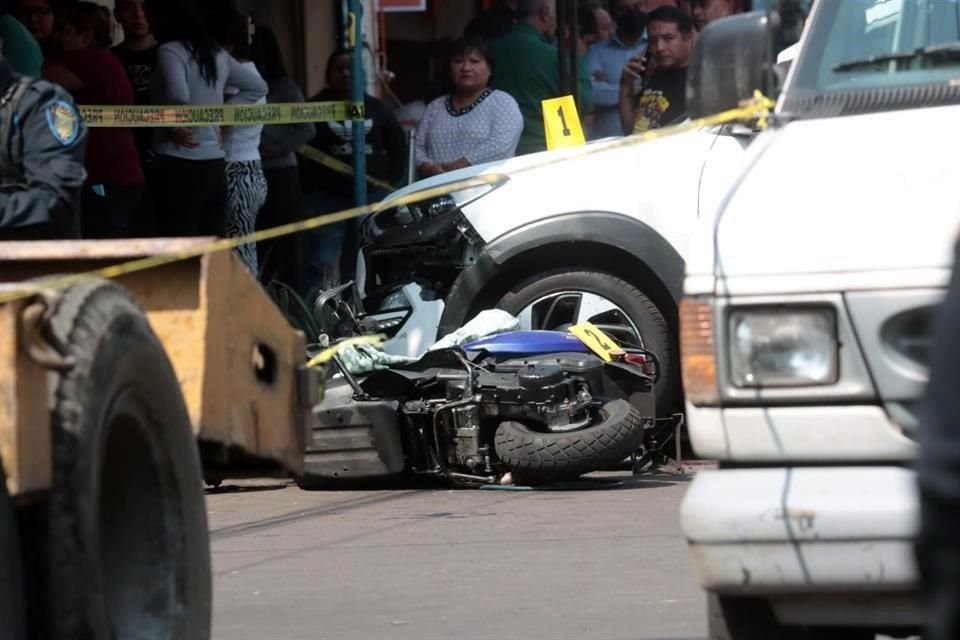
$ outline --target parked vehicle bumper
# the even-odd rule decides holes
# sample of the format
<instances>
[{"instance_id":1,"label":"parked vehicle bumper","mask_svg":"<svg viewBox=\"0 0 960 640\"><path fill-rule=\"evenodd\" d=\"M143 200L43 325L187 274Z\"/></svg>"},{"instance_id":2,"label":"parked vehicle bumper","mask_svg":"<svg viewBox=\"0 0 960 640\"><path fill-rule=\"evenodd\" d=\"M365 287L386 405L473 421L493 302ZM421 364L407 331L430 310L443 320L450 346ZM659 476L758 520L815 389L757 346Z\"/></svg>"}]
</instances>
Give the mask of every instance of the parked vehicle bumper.
<instances>
[{"instance_id":1,"label":"parked vehicle bumper","mask_svg":"<svg viewBox=\"0 0 960 640\"><path fill-rule=\"evenodd\" d=\"M917 581L912 542L918 525L918 502L913 471L897 466L874 467L821 467L727 470L700 473L693 482L682 505L682 526L705 589L723 594L767 597L782 622L808 624L876 624L905 625L922 623L921 609L914 594Z\"/></svg>"}]
</instances>

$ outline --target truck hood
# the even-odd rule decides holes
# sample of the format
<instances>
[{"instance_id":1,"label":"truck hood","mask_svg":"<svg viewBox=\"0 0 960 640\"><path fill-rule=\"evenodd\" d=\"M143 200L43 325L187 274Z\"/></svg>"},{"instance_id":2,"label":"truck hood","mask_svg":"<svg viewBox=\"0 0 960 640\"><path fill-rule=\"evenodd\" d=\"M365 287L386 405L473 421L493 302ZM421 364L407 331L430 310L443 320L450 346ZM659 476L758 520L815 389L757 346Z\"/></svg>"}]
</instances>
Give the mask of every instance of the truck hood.
<instances>
[{"instance_id":1,"label":"truck hood","mask_svg":"<svg viewBox=\"0 0 960 640\"><path fill-rule=\"evenodd\" d=\"M899 271L946 271L952 262L952 249L960 221L960 198L955 159L960 137L955 124L960 114L960 107L938 108L802 121L796 121L759 141L734 191L717 215L700 222L688 264L688 293L705 293L701 288L719 272L732 284L738 279Z\"/></svg>"}]
</instances>

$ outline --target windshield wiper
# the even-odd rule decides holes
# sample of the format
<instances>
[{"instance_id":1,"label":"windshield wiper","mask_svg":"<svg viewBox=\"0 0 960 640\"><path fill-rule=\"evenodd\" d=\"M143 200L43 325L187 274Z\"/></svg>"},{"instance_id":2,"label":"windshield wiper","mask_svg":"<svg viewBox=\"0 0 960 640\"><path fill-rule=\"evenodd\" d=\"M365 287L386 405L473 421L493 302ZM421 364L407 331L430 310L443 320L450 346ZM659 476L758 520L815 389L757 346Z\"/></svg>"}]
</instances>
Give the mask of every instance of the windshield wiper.
<instances>
[{"instance_id":1,"label":"windshield wiper","mask_svg":"<svg viewBox=\"0 0 960 640\"><path fill-rule=\"evenodd\" d=\"M867 58L851 60L837 64L833 68L833 72L842 72L870 67L889 62L909 61L936 58L960 58L960 41L955 42L928 46L911 51L897 52L872 56Z\"/></svg>"}]
</instances>

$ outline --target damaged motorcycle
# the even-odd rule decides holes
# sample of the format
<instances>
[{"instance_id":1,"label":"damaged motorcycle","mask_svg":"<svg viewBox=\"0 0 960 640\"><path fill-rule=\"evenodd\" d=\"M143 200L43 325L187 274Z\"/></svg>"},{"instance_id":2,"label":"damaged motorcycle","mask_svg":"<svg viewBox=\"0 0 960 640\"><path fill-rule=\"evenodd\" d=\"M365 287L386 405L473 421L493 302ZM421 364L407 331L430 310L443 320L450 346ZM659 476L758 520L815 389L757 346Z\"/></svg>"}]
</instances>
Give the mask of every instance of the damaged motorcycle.
<instances>
[{"instance_id":1,"label":"damaged motorcycle","mask_svg":"<svg viewBox=\"0 0 960 640\"><path fill-rule=\"evenodd\" d=\"M517 484L538 485L569 480L616 464L632 456L641 446L646 430L653 426L656 414L654 387L660 373L655 354L644 350L618 350L615 358L597 356L584 342L569 333L545 331L513 331L454 347L429 352L414 362L355 377L338 357L329 368L324 400L314 411L313 425L307 439L304 473L297 481L302 488L329 488L351 482L411 474L444 478L456 486L478 486L512 481ZM357 333L363 332L363 321L348 313Z\"/></svg>"}]
</instances>

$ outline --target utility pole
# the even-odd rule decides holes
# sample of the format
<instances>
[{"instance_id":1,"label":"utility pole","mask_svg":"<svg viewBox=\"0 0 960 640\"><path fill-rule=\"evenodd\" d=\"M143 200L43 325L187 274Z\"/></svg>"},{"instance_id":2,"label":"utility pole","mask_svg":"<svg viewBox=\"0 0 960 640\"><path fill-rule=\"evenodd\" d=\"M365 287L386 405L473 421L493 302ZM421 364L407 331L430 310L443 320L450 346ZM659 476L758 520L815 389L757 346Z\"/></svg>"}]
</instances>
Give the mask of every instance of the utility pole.
<instances>
[{"instance_id":1,"label":"utility pole","mask_svg":"<svg viewBox=\"0 0 960 640\"><path fill-rule=\"evenodd\" d=\"M365 106L365 78L363 60L363 32L362 25L363 11L362 0L348 0L347 23L347 39L352 58L350 74L351 86L351 101L349 111L352 122L352 139L354 182L354 194L355 206L367 205Z\"/></svg>"}]
</instances>

